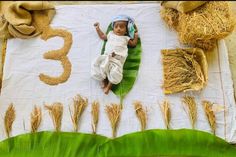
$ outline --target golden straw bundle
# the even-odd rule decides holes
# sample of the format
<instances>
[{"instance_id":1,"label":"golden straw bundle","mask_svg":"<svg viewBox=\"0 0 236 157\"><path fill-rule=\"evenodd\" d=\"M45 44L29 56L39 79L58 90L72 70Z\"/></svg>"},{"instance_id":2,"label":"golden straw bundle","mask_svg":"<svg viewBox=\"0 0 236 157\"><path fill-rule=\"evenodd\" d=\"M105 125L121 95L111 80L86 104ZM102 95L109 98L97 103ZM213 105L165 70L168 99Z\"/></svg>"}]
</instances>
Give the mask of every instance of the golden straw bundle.
<instances>
[{"instance_id":1,"label":"golden straw bundle","mask_svg":"<svg viewBox=\"0 0 236 157\"><path fill-rule=\"evenodd\" d=\"M91 112L92 116L92 129L94 134L96 134L98 121L99 117L99 102L98 101L94 101L92 104L92 108Z\"/></svg>"},{"instance_id":2,"label":"golden straw bundle","mask_svg":"<svg viewBox=\"0 0 236 157\"><path fill-rule=\"evenodd\" d=\"M171 114L169 101L165 100L161 105L161 109L163 116L165 124L167 129L170 129L170 126Z\"/></svg>"},{"instance_id":3,"label":"golden straw bundle","mask_svg":"<svg viewBox=\"0 0 236 157\"><path fill-rule=\"evenodd\" d=\"M61 129L61 124L63 112L63 105L61 103L57 102L55 103L54 103L51 105L45 105L45 108L49 111L49 115L51 116L55 130L58 131L62 130Z\"/></svg>"},{"instance_id":4,"label":"golden straw bundle","mask_svg":"<svg viewBox=\"0 0 236 157\"><path fill-rule=\"evenodd\" d=\"M235 22L234 18L231 12L228 2L222 1L210 1L205 4L192 11L185 13L178 12L174 9L170 8L164 8L161 12L162 17L170 27L173 27L178 33L179 38L180 42L207 50L212 50L215 46L217 40L225 38L228 35L234 30Z\"/></svg>"},{"instance_id":5,"label":"golden straw bundle","mask_svg":"<svg viewBox=\"0 0 236 157\"><path fill-rule=\"evenodd\" d=\"M195 128L195 124L197 119L197 107L194 97L186 96L182 99L183 102L187 107L190 120L193 130Z\"/></svg>"},{"instance_id":6,"label":"golden straw bundle","mask_svg":"<svg viewBox=\"0 0 236 157\"><path fill-rule=\"evenodd\" d=\"M15 111L15 107L14 109L13 103L11 103L8 108L6 112L5 111L4 124L7 137L10 137L10 134L12 130L12 126L16 116Z\"/></svg>"},{"instance_id":7,"label":"golden straw bundle","mask_svg":"<svg viewBox=\"0 0 236 157\"><path fill-rule=\"evenodd\" d=\"M141 131L144 131L146 129L147 121L147 116L146 112L143 108L141 102L137 101L135 103L134 101L134 106L136 113L136 115L140 122L141 126Z\"/></svg>"},{"instance_id":8,"label":"golden straw bundle","mask_svg":"<svg viewBox=\"0 0 236 157\"><path fill-rule=\"evenodd\" d=\"M166 94L170 94L185 91L195 90L199 90L203 88L206 84L208 78L207 74L208 68L207 62L204 53L201 49L195 48L189 48L187 49L166 49L161 51L162 53L163 68L164 82L163 86L165 95Z\"/></svg>"},{"instance_id":9,"label":"golden straw bundle","mask_svg":"<svg viewBox=\"0 0 236 157\"><path fill-rule=\"evenodd\" d=\"M72 108L69 108L71 116L72 124L73 122L74 131L77 132L78 130L79 123L78 125L81 116L85 108L88 104L88 99L86 98L84 98L78 94L73 100L73 110L70 109Z\"/></svg>"},{"instance_id":10,"label":"golden straw bundle","mask_svg":"<svg viewBox=\"0 0 236 157\"><path fill-rule=\"evenodd\" d=\"M207 118L212 131L215 136L216 128L216 120L215 115L212 109L213 103L212 103L208 101L203 101L203 105Z\"/></svg>"},{"instance_id":11,"label":"golden straw bundle","mask_svg":"<svg viewBox=\"0 0 236 157\"><path fill-rule=\"evenodd\" d=\"M107 105L105 111L106 109L106 112L110 121L112 129L112 137L115 138L116 136L118 124L120 120L121 110L121 105L115 104L110 104L112 105Z\"/></svg>"},{"instance_id":12,"label":"golden straw bundle","mask_svg":"<svg viewBox=\"0 0 236 157\"><path fill-rule=\"evenodd\" d=\"M37 132L38 129L41 123L42 119L42 115L41 108L36 106L35 106L31 114L31 132L33 133Z\"/></svg>"}]
</instances>

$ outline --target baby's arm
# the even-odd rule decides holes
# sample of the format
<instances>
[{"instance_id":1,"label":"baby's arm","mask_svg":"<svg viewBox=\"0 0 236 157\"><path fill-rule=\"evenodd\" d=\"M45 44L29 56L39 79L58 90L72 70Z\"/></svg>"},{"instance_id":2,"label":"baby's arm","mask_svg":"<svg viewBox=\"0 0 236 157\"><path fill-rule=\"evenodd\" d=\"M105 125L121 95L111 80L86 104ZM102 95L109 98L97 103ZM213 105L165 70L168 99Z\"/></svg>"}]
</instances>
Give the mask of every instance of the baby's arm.
<instances>
[{"instance_id":1,"label":"baby's arm","mask_svg":"<svg viewBox=\"0 0 236 157\"><path fill-rule=\"evenodd\" d=\"M103 33L99 27L99 23L97 21L94 25L96 29L98 36L103 40L107 40L107 37L105 33Z\"/></svg>"},{"instance_id":2,"label":"baby's arm","mask_svg":"<svg viewBox=\"0 0 236 157\"><path fill-rule=\"evenodd\" d=\"M137 45L138 39L138 34L139 33L135 32L134 37L134 39L130 39L128 43L129 46L131 47L135 47Z\"/></svg>"}]
</instances>

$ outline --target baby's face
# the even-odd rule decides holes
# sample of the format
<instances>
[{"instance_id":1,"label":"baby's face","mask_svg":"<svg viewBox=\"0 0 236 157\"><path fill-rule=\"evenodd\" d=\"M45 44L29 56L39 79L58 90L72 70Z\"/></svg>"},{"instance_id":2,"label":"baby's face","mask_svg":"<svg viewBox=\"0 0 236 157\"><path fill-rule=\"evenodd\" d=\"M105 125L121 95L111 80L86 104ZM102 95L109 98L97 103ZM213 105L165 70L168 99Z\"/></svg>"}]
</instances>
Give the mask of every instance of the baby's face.
<instances>
[{"instance_id":1,"label":"baby's face","mask_svg":"<svg viewBox=\"0 0 236 157\"><path fill-rule=\"evenodd\" d=\"M120 36L124 36L127 32L127 22L125 21L116 21L114 24L113 32L117 35Z\"/></svg>"}]
</instances>

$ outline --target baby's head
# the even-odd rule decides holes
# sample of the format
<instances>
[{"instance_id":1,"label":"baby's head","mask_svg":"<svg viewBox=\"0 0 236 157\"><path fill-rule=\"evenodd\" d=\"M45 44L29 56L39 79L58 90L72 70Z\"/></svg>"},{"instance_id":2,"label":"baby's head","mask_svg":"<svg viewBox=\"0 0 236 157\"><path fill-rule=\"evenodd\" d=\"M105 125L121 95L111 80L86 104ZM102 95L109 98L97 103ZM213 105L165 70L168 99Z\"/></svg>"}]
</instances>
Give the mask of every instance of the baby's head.
<instances>
[{"instance_id":1,"label":"baby's head","mask_svg":"<svg viewBox=\"0 0 236 157\"><path fill-rule=\"evenodd\" d=\"M121 21L123 20L114 22L113 28L113 32L117 35L120 36L125 36L127 33L127 21Z\"/></svg>"},{"instance_id":2,"label":"baby's head","mask_svg":"<svg viewBox=\"0 0 236 157\"><path fill-rule=\"evenodd\" d=\"M112 25L113 31L116 35L123 36L128 35L132 40L134 37L134 30L135 32L134 24L134 20L130 17L126 15L117 15L119 16L115 16L112 21Z\"/></svg>"}]
</instances>

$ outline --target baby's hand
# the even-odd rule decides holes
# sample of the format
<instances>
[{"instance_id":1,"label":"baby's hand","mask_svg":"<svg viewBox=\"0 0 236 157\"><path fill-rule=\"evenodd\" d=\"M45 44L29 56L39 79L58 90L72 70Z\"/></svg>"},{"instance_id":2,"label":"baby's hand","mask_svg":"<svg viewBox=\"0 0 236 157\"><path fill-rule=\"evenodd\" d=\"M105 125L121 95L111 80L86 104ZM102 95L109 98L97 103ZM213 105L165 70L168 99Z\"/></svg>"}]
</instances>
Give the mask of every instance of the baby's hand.
<instances>
[{"instance_id":1,"label":"baby's hand","mask_svg":"<svg viewBox=\"0 0 236 157\"><path fill-rule=\"evenodd\" d=\"M99 28L99 22L95 22L97 23L94 23L95 28Z\"/></svg>"},{"instance_id":2,"label":"baby's hand","mask_svg":"<svg viewBox=\"0 0 236 157\"><path fill-rule=\"evenodd\" d=\"M137 36L138 38L138 34L137 30L134 34L134 36Z\"/></svg>"}]
</instances>

